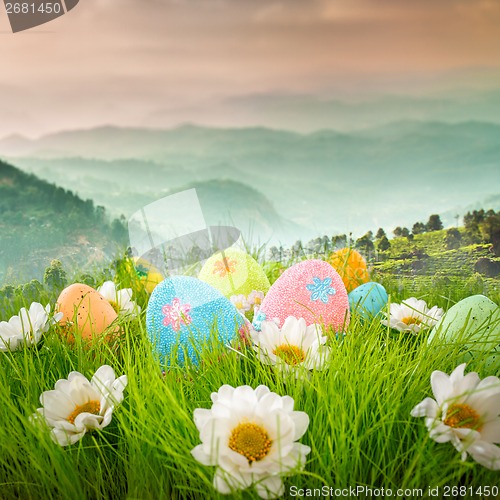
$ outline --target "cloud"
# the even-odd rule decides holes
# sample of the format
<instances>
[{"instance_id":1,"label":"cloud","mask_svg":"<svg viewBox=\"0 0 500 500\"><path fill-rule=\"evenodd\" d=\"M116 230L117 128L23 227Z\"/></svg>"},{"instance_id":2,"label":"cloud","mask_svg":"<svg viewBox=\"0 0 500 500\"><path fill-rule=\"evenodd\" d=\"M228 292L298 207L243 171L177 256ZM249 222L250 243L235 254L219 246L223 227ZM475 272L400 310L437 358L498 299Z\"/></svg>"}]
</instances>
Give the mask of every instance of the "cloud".
<instances>
[{"instance_id":1,"label":"cloud","mask_svg":"<svg viewBox=\"0 0 500 500\"><path fill-rule=\"evenodd\" d=\"M372 92L414 92L417 83L449 70L473 67L500 67L500 2L493 0L451 0L408 2L396 0L191 0L83 0L68 15L28 33L14 35L0 34L0 83L36 93L29 100L17 94L11 99L26 114L37 117L41 132L56 128L116 122L129 124L155 114L158 109L175 109L176 120L182 121L182 112L190 121L198 115L209 119L211 113L232 113L225 102L231 96L274 92L311 95L329 99L333 94L357 93L362 97Z\"/></svg>"}]
</instances>

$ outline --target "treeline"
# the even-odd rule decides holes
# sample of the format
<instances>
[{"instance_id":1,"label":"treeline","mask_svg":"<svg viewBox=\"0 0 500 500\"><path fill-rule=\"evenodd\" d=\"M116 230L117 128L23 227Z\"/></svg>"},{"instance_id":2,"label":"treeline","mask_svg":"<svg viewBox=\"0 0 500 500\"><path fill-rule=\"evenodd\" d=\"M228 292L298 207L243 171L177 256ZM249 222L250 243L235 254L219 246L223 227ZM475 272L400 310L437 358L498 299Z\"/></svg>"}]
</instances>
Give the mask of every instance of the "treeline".
<instances>
[{"instance_id":1,"label":"treeline","mask_svg":"<svg viewBox=\"0 0 500 500\"><path fill-rule=\"evenodd\" d=\"M94 256L111 255L117 248L126 246L128 233L125 218L111 220L103 206L95 206L92 200L83 200L75 193L42 180L32 174L28 174L0 160L0 282L7 281L16 282L40 275L52 258L70 258L78 262L82 261L89 262Z\"/></svg>"},{"instance_id":2,"label":"treeline","mask_svg":"<svg viewBox=\"0 0 500 500\"><path fill-rule=\"evenodd\" d=\"M39 179L35 175L26 173L0 160L0 226L21 226L25 228L39 224L46 228L52 228L57 225L58 229L70 230L102 227L109 231L111 226L111 237L116 240L123 240L126 235L125 221L123 218L110 221L103 206L95 206L91 199L84 200L71 191Z\"/></svg>"},{"instance_id":3,"label":"treeline","mask_svg":"<svg viewBox=\"0 0 500 500\"><path fill-rule=\"evenodd\" d=\"M325 235L311 240L305 244L298 239L290 249L274 246L269 249L269 256L271 260L283 260L289 258L295 258L303 254L326 254L340 248L348 246L359 250L366 256L370 256L374 251L385 252L390 251L391 243L384 229L380 227L375 234L370 230L358 239L353 239L352 234L345 234L330 236ZM486 211L482 209L469 212L463 216L464 230L460 232L459 228L450 228L446 231L445 244L448 249L455 249L465 244L490 243L495 256L500 256L500 213L491 209ZM443 225L439 215L433 213L426 223L420 222L414 222L411 232L408 228L397 226L393 232L395 238L403 237L411 241L416 235L431 232L443 230Z\"/></svg>"}]
</instances>

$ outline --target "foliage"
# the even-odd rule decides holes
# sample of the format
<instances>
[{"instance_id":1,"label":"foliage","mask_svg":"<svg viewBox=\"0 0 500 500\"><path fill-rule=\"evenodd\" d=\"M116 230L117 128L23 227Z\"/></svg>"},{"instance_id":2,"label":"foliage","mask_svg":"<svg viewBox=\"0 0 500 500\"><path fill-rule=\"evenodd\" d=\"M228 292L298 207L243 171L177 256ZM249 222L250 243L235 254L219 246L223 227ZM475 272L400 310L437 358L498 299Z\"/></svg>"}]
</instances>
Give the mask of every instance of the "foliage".
<instances>
[{"instance_id":1,"label":"foliage","mask_svg":"<svg viewBox=\"0 0 500 500\"><path fill-rule=\"evenodd\" d=\"M134 296L143 309L140 317L131 321L120 320L122 335L108 344L103 338L91 345L68 344L54 326L38 348L0 356L0 416L0 481L3 498L167 498L192 500L224 497L217 495L212 486L213 470L196 462L189 452L200 440L192 418L194 409L211 407L210 394L224 384L257 386L262 383L281 395L289 395L295 400L295 409L309 413L310 424L302 442L312 448L304 470L286 481L286 488L320 488L325 485L341 488L362 485L373 488L413 489L464 483L474 487L497 484L497 472L488 470L471 461L463 462L451 445L432 442L422 422L409 416L411 409L431 392L429 378L432 371L438 369L450 373L458 363L461 344L453 344L441 349L429 348L425 336L392 335L377 319L365 324L354 313L344 339L329 338L333 355L330 367L307 378L283 378L260 362L252 349L241 344L234 351L217 344L206 344L200 365L161 367L154 355L145 330L145 313L148 297L126 257L120 257L113 266L114 281L134 288ZM118 375L127 374L129 379L123 404L114 412L112 423L101 432L90 433L73 446L62 448L52 442L46 429L33 426L27 419L39 405L39 395L74 369L90 377L101 364L110 364ZM449 307L453 301L480 290L481 276L473 276L467 289L459 285L450 295L446 272L435 276L434 288L421 294L430 302ZM10 298L4 318L18 310L24 292L38 290L43 303L52 292L47 285L34 282L19 288L4 287L3 295ZM411 286L396 280L385 283L393 302L414 294ZM263 263L270 280L274 281L291 262L269 261ZM444 248L444 234L431 233L425 236L431 248L425 249L433 256L432 247ZM468 371L477 370L483 378L488 375L484 357L478 357L468 364ZM392 242L390 253L409 247L409 242L404 238ZM230 498L250 499L256 496L250 491L236 494ZM99 285L109 271L103 270L94 280Z\"/></svg>"},{"instance_id":2,"label":"foliage","mask_svg":"<svg viewBox=\"0 0 500 500\"><path fill-rule=\"evenodd\" d=\"M430 216L426 226L427 231L431 232L434 231L438 231L442 229L443 229L443 225L441 221L440 217L438 214L434 214Z\"/></svg>"},{"instance_id":3,"label":"foliage","mask_svg":"<svg viewBox=\"0 0 500 500\"><path fill-rule=\"evenodd\" d=\"M492 250L495 256L500 256L500 212L495 213L495 211L491 209L487 211L482 209L469 212L464 216L464 225L469 239L476 242L481 241L492 244Z\"/></svg>"},{"instance_id":4,"label":"foliage","mask_svg":"<svg viewBox=\"0 0 500 500\"><path fill-rule=\"evenodd\" d=\"M8 164L0 161L0 231L2 244L0 246L0 284L7 282L19 282L35 277L41 280L43 276L43 270L54 257L75 267L80 267L85 263L90 267L100 254L116 252L117 248L126 244L127 230L122 219L110 222L104 208L100 206L95 207L92 199L83 200L71 191L53 185L27 174ZM18 262L24 262L25 266L19 266Z\"/></svg>"},{"instance_id":5,"label":"foliage","mask_svg":"<svg viewBox=\"0 0 500 500\"><path fill-rule=\"evenodd\" d=\"M375 248L374 244L372 240L373 236L371 232L371 231L368 233L356 240L356 242L355 247L360 250L366 253L366 254L370 254L374 249Z\"/></svg>"},{"instance_id":6,"label":"foliage","mask_svg":"<svg viewBox=\"0 0 500 500\"><path fill-rule=\"evenodd\" d=\"M412 229L412 233L415 235L424 233L427 229L426 224L425 224L421 222L417 222L413 225Z\"/></svg>"},{"instance_id":7,"label":"foliage","mask_svg":"<svg viewBox=\"0 0 500 500\"><path fill-rule=\"evenodd\" d=\"M386 235L385 234L378 240L377 245L377 249L380 251L384 252L390 249L391 245Z\"/></svg>"},{"instance_id":8,"label":"foliage","mask_svg":"<svg viewBox=\"0 0 500 500\"><path fill-rule=\"evenodd\" d=\"M50 291L54 293L59 293L66 286L67 282L67 276L62 266L62 264L59 260L53 259L49 267L46 268L44 275L44 282Z\"/></svg>"},{"instance_id":9,"label":"foliage","mask_svg":"<svg viewBox=\"0 0 500 500\"><path fill-rule=\"evenodd\" d=\"M456 228L451 228L446 231L446 245L447 249L451 250L452 249L456 249L460 247L461 239L461 235L460 231Z\"/></svg>"}]
</instances>

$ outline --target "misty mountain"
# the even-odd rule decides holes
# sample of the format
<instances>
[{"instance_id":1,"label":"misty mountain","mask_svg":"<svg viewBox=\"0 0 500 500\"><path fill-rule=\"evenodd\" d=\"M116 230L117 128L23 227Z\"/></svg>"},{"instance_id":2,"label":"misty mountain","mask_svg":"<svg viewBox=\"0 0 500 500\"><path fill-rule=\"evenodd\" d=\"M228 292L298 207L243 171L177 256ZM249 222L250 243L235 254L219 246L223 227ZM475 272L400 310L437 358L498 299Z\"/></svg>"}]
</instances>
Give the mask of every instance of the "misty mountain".
<instances>
[{"instance_id":1,"label":"misty mountain","mask_svg":"<svg viewBox=\"0 0 500 500\"><path fill-rule=\"evenodd\" d=\"M232 225L241 230L245 239L254 244L263 244L269 241L286 241L290 239L290 235L298 235L306 240L316 235L307 228L294 223L279 215L270 201L255 189L241 183L225 179L205 181L195 182L182 187L182 189L188 189L195 188L201 205L206 223L210 226L221 225Z\"/></svg>"},{"instance_id":2,"label":"misty mountain","mask_svg":"<svg viewBox=\"0 0 500 500\"><path fill-rule=\"evenodd\" d=\"M16 164L43 177L75 190L82 196L91 196L117 214L122 212L127 217L142 205L187 185L221 179L236 181L256 190L270 200L280 216L316 234L353 232L359 234L381 226L389 229L399 225L411 226L416 220L426 220L431 213L464 213L464 208L500 193L499 169L500 165L500 125L478 122L452 123L406 121L350 133L322 130L308 135L263 128L215 129L188 125L168 130L105 127L47 135L36 140L24 140L14 136L0 141L0 154L17 155ZM301 236L290 235L290 241ZM456 222L452 218L444 224Z\"/></svg>"},{"instance_id":3,"label":"misty mountain","mask_svg":"<svg viewBox=\"0 0 500 500\"><path fill-rule=\"evenodd\" d=\"M118 249L124 250L127 241L125 225L116 220L111 223L103 206L95 206L91 199L83 200L72 192L28 174L10 165L0 161L0 287L4 281L17 282L43 278L43 272L53 259L60 259L69 269L80 270L91 270L96 266L106 264Z\"/></svg>"}]
</instances>

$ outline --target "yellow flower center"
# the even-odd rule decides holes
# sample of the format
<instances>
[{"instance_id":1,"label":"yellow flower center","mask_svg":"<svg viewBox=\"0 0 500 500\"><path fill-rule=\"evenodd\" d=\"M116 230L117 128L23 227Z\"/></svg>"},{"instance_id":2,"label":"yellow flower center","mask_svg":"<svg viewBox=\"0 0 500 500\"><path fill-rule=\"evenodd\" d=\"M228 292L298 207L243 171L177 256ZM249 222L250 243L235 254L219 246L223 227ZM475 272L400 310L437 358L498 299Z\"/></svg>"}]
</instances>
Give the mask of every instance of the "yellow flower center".
<instances>
[{"instance_id":1,"label":"yellow flower center","mask_svg":"<svg viewBox=\"0 0 500 500\"><path fill-rule=\"evenodd\" d=\"M282 344L273 349L273 354L284 361L289 365L294 366L303 362L306 357L306 353L299 347L295 345Z\"/></svg>"},{"instance_id":2,"label":"yellow flower center","mask_svg":"<svg viewBox=\"0 0 500 500\"><path fill-rule=\"evenodd\" d=\"M480 416L476 411L466 404L453 404L448 409L444 423L444 424L454 428L468 428L480 431L482 427L480 424Z\"/></svg>"},{"instance_id":3,"label":"yellow flower center","mask_svg":"<svg viewBox=\"0 0 500 500\"><path fill-rule=\"evenodd\" d=\"M241 302L236 302L236 308L239 309L243 309L243 303Z\"/></svg>"},{"instance_id":4,"label":"yellow flower center","mask_svg":"<svg viewBox=\"0 0 500 500\"><path fill-rule=\"evenodd\" d=\"M230 436L228 445L230 449L246 457L249 463L262 460L270 451L272 443L266 431L263 427L253 423L241 423L233 429Z\"/></svg>"},{"instance_id":5,"label":"yellow flower center","mask_svg":"<svg viewBox=\"0 0 500 500\"><path fill-rule=\"evenodd\" d=\"M408 317L402 318L401 321L402 322L407 325L417 324L418 325L422 323L422 321L418 318L410 316Z\"/></svg>"},{"instance_id":6,"label":"yellow flower center","mask_svg":"<svg viewBox=\"0 0 500 500\"><path fill-rule=\"evenodd\" d=\"M254 300L255 305L261 305L262 301L262 300L260 296L256 296Z\"/></svg>"},{"instance_id":7,"label":"yellow flower center","mask_svg":"<svg viewBox=\"0 0 500 500\"><path fill-rule=\"evenodd\" d=\"M117 302L112 300L108 300L109 303L118 315L119 311L120 313L120 308L118 303Z\"/></svg>"},{"instance_id":8,"label":"yellow flower center","mask_svg":"<svg viewBox=\"0 0 500 500\"><path fill-rule=\"evenodd\" d=\"M96 400L92 400L81 405L77 405L74 410L66 419L72 424L74 424L75 420L79 414L86 412L86 413L90 413L95 415L99 415L100 411L100 402Z\"/></svg>"}]
</instances>

